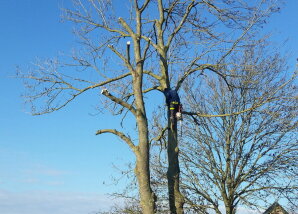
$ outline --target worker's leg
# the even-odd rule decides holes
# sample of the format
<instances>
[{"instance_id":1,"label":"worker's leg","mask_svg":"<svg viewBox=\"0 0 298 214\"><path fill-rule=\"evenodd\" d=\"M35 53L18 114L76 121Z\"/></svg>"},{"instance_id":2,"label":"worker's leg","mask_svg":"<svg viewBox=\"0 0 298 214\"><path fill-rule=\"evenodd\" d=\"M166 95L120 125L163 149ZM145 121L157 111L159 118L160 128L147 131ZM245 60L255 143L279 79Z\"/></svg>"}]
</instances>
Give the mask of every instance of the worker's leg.
<instances>
[{"instance_id":1,"label":"worker's leg","mask_svg":"<svg viewBox=\"0 0 298 214\"><path fill-rule=\"evenodd\" d=\"M173 120L174 120L176 111L175 106L175 105L171 103L170 106L170 119Z\"/></svg>"}]
</instances>

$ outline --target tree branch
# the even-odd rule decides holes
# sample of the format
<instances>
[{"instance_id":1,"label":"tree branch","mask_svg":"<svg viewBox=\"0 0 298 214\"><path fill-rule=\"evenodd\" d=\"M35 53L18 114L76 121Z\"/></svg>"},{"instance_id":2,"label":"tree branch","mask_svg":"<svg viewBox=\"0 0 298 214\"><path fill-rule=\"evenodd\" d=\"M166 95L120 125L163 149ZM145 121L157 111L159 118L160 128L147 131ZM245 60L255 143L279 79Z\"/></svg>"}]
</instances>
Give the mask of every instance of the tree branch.
<instances>
[{"instance_id":1,"label":"tree branch","mask_svg":"<svg viewBox=\"0 0 298 214\"><path fill-rule=\"evenodd\" d=\"M91 20L89 16L85 16L78 12L76 12L66 9L63 10L68 14L67 20L68 19L76 23L85 23L85 24L100 28L108 31L109 32L113 33L117 33L122 36L125 37L131 36L128 34L122 31L117 29L113 29L104 24L95 23L95 22Z\"/></svg>"},{"instance_id":2,"label":"tree branch","mask_svg":"<svg viewBox=\"0 0 298 214\"><path fill-rule=\"evenodd\" d=\"M174 30L169 37L168 40L166 47L168 49L172 41L176 34L180 31L183 26L184 22L185 23L188 16L191 10L197 3L196 4L193 0L188 6L179 24Z\"/></svg>"},{"instance_id":3,"label":"tree branch","mask_svg":"<svg viewBox=\"0 0 298 214\"><path fill-rule=\"evenodd\" d=\"M105 133L109 133L113 134L117 136L127 143L128 146L135 152L137 150L137 146L135 146L130 138L125 135L121 132L120 132L115 129L101 129L103 130L98 130L96 133L96 135L99 135Z\"/></svg>"},{"instance_id":4,"label":"tree branch","mask_svg":"<svg viewBox=\"0 0 298 214\"><path fill-rule=\"evenodd\" d=\"M118 51L111 45L108 45L109 48L121 59L122 59L122 60L125 64L128 69L132 72L134 72L134 69L131 64L128 58L127 58Z\"/></svg>"},{"instance_id":5,"label":"tree branch","mask_svg":"<svg viewBox=\"0 0 298 214\"><path fill-rule=\"evenodd\" d=\"M110 92L106 89L103 89L101 93L105 96L107 97L114 102L124 107L132 112L135 117L136 115L136 110L133 106L126 102L121 99L118 98L109 93Z\"/></svg>"},{"instance_id":6,"label":"tree branch","mask_svg":"<svg viewBox=\"0 0 298 214\"><path fill-rule=\"evenodd\" d=\"M266 103L260 103L260 104L252 106L253 107L244 110L232 113L222 114L214 115L210 114L206 114L197 112L190 112L184 111L181 113L188 115L195 115L201 117L224 117L238 115L246 112L251 111L261 106Z\"/></svg>"},{"instance_id":7,"label":"tree branch","mask_svg":"<svg viewBox=\"0 0 298 214\"><path fill-rule=\"evenodd\" d=\"M142 13L148 5L150 1L151 0L146 0L142 6L142 7L138 10Z\"/></svg>"},{"instance_id":8,"label":"tree branch","mask_svg":"<svg viewBox=\"0 0 298 214\"><path fill-rule=\"evenodd\" d=\"M119 17L118 20L119 22L129 34L132 38L135 38L135 34L129 25L127 24L123 18Z\"/></svg>"},{"instance_id":9,"label":"tree branch","mask_svg":"<svg viewBox=\"0 0 298 214\"><path fill-rule=\"evenodd\" d=\"M168 129L168 127L163 128L160 132L160 135L155 137L150 140L150 142L155 141L160 141L163 137L165 133Z\"/></svg>"}]
</instances>

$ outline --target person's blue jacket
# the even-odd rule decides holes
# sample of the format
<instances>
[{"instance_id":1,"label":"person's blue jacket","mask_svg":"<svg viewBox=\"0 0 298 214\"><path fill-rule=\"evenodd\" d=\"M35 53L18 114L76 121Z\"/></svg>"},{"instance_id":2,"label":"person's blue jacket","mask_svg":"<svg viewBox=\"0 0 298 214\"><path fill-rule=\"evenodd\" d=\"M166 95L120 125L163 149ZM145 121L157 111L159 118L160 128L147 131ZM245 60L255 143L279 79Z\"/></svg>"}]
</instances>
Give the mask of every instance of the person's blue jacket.
<instances>
[{"instance_id":1,"label":"person's blue jacket","mask_svg":"<svg viewBox=\"0 0 298 214\"><path fill-rule=\"evenodd\" d=\"M165 98L166 96L166 101L168 105L172 103L180 104L180 99L177 91L172 89L168 89L168 88L164 90Z\"/></svg>"}]
</instances>

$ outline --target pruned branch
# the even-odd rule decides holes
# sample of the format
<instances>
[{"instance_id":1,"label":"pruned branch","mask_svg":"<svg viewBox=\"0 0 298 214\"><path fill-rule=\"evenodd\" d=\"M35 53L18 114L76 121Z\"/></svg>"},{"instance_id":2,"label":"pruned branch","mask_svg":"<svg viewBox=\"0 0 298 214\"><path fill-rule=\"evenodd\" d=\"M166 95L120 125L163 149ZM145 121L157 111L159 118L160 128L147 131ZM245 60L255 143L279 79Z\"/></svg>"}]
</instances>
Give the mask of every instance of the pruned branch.
<instances>
[{"instance_id":1,"label":"pruned branch","mask_svg":"<svg viewBox=\"0 0 298 214\"><path fill-rule=\"evenodd\" d=\"M109 93L110 92L106 89L103 89L101 93L108 98L114 102L129 110L135 117L136 115L136 109L132 106L134 105L131 105L126 102L122 99L116 97Z\"/></svg>"}]
</instances>

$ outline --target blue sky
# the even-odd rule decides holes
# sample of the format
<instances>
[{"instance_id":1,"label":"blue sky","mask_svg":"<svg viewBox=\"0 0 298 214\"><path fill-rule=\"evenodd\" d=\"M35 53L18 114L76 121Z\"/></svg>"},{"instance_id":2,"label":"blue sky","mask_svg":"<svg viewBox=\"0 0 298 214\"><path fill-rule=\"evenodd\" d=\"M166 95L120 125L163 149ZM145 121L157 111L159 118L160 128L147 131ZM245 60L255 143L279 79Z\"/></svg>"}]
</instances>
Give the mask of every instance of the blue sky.
<instances>
[{"instance_id":1,"label":"blue sky","mask_svg":"<svg viewBox=\"0 0 298 214\"><path fill-rule=\"evenodd\" d=\"M104 185L103 181L109 184L111 175L116 175L117 171L112 167L112 163L121 166L134 158L126 145L115 138L107 135L95 136L96 130L106 127L113 127L116 120L108 115L101 115L91 116L95 111L96 100L85 97L80 98L62 110L51 114L40 116L32 116L26 112L21 95L24 89L20 80L14 78L16 65L26 69L38 57L54 57L61 51L68 53L76 40L72 32L72 25L67 22L61 22L61 12L59 8L70 4L68 0L0 0L0 122L0 213L7 214L38 214L42 213L69 214L89 213L109 206L111 202L105 194L110 193L119 188L112 185ZM277 44L288 38L283 50L292 53L288 63L293 68L298 57L298 2L294 0L288 0L287 4L280 14L276 14L271 20L271 24L265 29L274 33L273 40Z\"/></svg>"}]
</instances>

